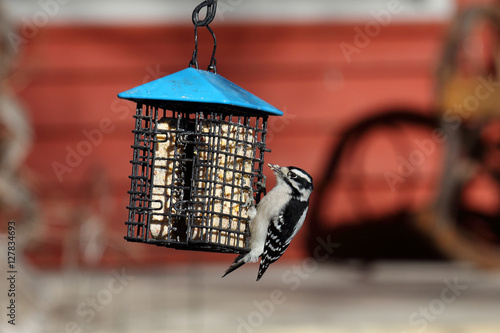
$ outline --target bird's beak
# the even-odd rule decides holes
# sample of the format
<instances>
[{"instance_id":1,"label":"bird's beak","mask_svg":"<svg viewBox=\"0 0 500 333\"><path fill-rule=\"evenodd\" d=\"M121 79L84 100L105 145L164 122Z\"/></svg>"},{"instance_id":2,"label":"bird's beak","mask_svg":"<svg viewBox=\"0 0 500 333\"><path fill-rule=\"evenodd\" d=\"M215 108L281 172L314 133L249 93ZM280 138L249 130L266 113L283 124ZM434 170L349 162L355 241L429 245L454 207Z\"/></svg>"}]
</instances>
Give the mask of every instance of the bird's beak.
<instances>
[{"instance_id":1,"label":"bird's beak","mask_svg":"<svg viewBox=\"0 0 500 333\"><path fill-rule=\"evenodd\" d=\"M285 177L285 175L283 171L282 172L282 167L281 167L278 165L268 164L268 165L271 169L271 170L275 172L275 174L281 176L281 177Z\"/></svg>"},{"instance_id":2,"label":"bird's beak","mask_svg":"<svg viewBox=\"0 0 500 333\"><path fill-rule=\"evenodd\" d=\"M281 167L278 165L277 164L275 165L268 163L268 165L271 169L272 170L276 172L281 172Z\"/></svg>"}]
</instances>

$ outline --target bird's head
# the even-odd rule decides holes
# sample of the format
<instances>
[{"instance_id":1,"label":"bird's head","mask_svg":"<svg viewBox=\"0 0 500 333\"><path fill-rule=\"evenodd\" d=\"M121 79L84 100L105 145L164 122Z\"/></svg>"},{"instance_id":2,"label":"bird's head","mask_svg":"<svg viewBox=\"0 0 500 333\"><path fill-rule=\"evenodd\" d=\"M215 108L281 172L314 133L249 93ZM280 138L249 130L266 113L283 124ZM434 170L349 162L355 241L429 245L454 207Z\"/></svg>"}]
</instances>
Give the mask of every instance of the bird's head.
<instances>
[{"instance_id":1,"label":"bird's head","mask_svg":"<svg viewBox=\"0 0 500 333\"><path fill-rule=\"evenodd\" d=\"M277 186L282 185L289 186L295 199L303 201L308 201L310 195L313 189L313 180L311 176L305 171L299 168L291 166L285 167L280 167L279 165L267 164L273 170L275 175L277 179Z\"/></svg>"}]
</instances>

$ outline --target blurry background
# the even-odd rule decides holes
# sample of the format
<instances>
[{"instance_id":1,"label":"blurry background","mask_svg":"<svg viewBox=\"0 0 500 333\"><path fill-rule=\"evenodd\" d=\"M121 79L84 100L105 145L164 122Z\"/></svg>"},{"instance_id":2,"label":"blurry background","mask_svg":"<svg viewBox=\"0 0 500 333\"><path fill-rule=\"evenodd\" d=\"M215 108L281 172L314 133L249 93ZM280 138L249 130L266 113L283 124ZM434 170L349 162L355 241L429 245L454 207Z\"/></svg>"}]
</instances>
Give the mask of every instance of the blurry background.
<instances>
[{"instance_id":1,"label":"blurry background","mask_svg":"<svg viewBox=\"0 0 500 333\"><path fill-rule=\"evenodd\" d=\"M455 221L439 230L439 209L433 209L447 171L443 171L445 149L435 130L458 119L438 108L441 81L436 78L454 18L471 5L493 1L368 0L258 1L219 0L217 16L212 25L218 40L218 73L285 112L284 117L270 119L266 162L300 166L312 174L317 188L308 220L282 259L271 267L260 283L254 283L257 265L242 268L221 281L220 276L233 260L233 255L195 253L125 242L132 136L134 103L117 99L117 93L188 67L194 45L191 12L200 1L146 0L3 0L1 18L2 37L0 70L3 80L0 95L0 216L4 233L9 219L17 220L17 326L9 325L2 314L1 332L356 332L498 332L500 299L497 250L500 204L496 171L498 167L498 128L490 118L470 117L468 99L462 103L472 121L471 130L490 144L481 145L481 157L466 165L481 171L456 196L458 211L442 213ZM479 31L479 38L469 38L460 59L497 63L484 54L491 54L490 34ZM370 132L358 131L356 125L388 113L391 120L397 114L409 115L398 128L382 119L383 125ZM480 94L494 95L496 81L487 75L497 71L477 66L468 69L471 77L484 74ZM210 54L211 36L200 31L200 67L207 67ZM359 143L345 143L346 154L337 153L352 128ZM266 170L270 186L274 186L273 176ZM8 250L3 237L1 253ZM336 152L341 162L331 160ZM6 253L0 267L6 266Z\"/></svg>"}]
</instances>

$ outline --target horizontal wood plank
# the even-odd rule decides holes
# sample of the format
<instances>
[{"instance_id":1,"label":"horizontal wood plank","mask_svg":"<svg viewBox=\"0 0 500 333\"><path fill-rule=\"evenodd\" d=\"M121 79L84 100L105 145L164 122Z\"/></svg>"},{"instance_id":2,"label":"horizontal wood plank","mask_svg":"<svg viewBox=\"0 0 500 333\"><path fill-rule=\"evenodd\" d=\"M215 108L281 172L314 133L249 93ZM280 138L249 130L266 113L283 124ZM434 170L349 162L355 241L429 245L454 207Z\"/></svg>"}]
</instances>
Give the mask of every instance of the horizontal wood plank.
<instances>
[{"instance_id":1,"label":"horizontal wood plank","mask_svg":"<svg viewBox=\"0 0 500 333\"><path fill-rule=\"evenodd\" d=\"M106 235L112 240L102 260L102 265L114 265L132 261L134 265L168 263L196 260L232 261L232 257L170 250L139 244L128 244L123 241L127 211L130 167L134 103L117 99L117 93L188 67L193 47L193 29L188 26L131 27L110 27L47 26L26 44L18 57L18 66L9 78L9 83L29 111L35 134L32 151L27 161L46 221L59 221L64 227L55 233L47 231L45 243L42 238L31 254L34 261L44 267L63 265L64 245L79 227L72 224L83 207L104 216ZM273 118L269 122L268 147L273 151L266 156L266 161L286 165L297 165L309 171L317 182L321 180L331 149L345 128L363 118L397 106L408 106L427 114L433 101L434 73L446 27L440 24L408 25L401 24L385 27L363 47L356 43L356 29L363 25L316 24L307 25L237 24L222 24L214 27L218 38L218 73L284 111L286 116ZM382 133L372 141L366 156L369 168L342 167L340 172L347 179L368 179L362 188L345 187L334 193L331 206L327 209L325 223L332 225L351 219L357 221L364 214L383 214L412 202L411 207L422 205L432 196L432 181L438 172L440 154L437 150L396 193L390 191L383 175L385 171L397 170L397 151L390 151L391 141L401 139L396 135L386 136ZM107 184L109 211L99 211L97 202L103 198L88 196L88 176L96 168L101 170ZM304 257L308 222L285 256L285 260ZM200 64L205 67L211 50L210 37L202 32L200 36ZM425 138L427 133L416 133L405 139L411 143L401 149L407 154L414 148L414 138ZM359 50L347 57L340 46L351 45ZM366 207L358 207L351 203L361 197L368 198ZM273 175L265 168L269 187L274 185ZM68 167L64 173L58 173L55 164Z\"/></svg>"}]
</instances>

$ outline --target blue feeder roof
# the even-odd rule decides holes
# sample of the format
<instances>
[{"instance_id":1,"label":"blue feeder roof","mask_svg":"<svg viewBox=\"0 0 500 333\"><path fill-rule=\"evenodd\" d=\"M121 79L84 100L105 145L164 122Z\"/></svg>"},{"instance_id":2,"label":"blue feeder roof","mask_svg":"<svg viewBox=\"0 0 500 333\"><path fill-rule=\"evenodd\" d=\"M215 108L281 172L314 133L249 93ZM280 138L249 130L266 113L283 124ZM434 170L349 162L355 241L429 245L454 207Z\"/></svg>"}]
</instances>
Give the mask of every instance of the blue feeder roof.
<instances>
[{"instance_id":1,"label":"blue feeder roof","mask_svg":"<svg viewBox=\"0 0 500 333\"><path fill-rule=\"evenodd\" d=\"M200 103L220 106L234 108L244 112L257 113L262 113L281 116L283 112L219 75L211 72L192 68L188 68L118 94L119 98L125 99L137 102L143 102L148 101L151 103L166 106L177 106L188 103Z\"/></svg>"}]
</instances>

